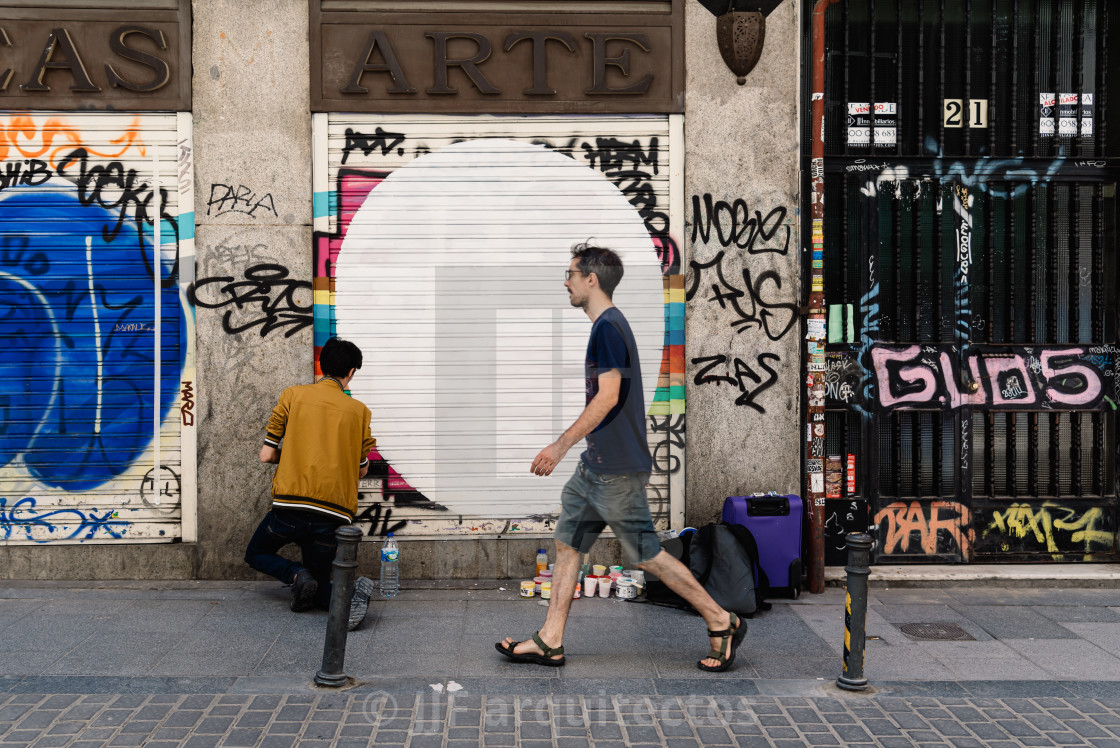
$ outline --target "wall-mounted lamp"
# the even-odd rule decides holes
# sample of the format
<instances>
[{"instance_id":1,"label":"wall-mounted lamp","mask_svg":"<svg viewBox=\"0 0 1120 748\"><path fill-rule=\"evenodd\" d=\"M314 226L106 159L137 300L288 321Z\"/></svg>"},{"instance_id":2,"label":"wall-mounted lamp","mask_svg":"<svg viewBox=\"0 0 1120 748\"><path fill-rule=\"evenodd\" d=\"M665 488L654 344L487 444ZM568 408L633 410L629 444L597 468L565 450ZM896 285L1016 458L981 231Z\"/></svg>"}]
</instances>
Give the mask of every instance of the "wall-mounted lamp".
<instances>
[{"instance_id":1,"label":"wall-mounted lamp","mask_svg":"<svg viewBox=\"0 0 1120 748\"><path fill-rule=\"evenodd\" d=\"M737 77L738 85L745 85L746 77L757 64L761 56L765 37L766 18L783 0L730 0L725 4L720 0L698 0L701 4L717 17L717 42L722 57L728 67Z\"/></svg>"},{"instance_id":2,"label":"wall-mounted lamp","mask_svg":"<svg viewBox=\"0 0 1120 748\"><path fill-rule=\"evenodd\" d=\"M745 85L747 75L757 64L761 56L765 34L765 16L759 11L748 12L730 11L717 18L717 41L722 58L728 67L737 77L737 84Z\"/></svg>"}]
</instances>

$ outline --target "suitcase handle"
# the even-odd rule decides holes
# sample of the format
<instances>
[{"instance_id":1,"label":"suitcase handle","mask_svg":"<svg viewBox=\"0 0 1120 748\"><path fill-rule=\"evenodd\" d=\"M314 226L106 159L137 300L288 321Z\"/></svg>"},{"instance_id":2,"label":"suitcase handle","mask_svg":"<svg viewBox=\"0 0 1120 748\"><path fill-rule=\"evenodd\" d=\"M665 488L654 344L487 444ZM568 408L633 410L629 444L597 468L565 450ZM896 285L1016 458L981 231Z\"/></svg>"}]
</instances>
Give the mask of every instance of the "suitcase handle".
<instances>
[{"instance_id":1,"label":"suitcase handle","mask_svg":"<svg viewBox=\"0 0 1120 748\"><path fill-rule=\"evenodd\" d=\"M788 497L780 496L771 497L753 497L747 504L747 512L748 516L788 516L790 512Z\"/></svg>"}]
</instances>

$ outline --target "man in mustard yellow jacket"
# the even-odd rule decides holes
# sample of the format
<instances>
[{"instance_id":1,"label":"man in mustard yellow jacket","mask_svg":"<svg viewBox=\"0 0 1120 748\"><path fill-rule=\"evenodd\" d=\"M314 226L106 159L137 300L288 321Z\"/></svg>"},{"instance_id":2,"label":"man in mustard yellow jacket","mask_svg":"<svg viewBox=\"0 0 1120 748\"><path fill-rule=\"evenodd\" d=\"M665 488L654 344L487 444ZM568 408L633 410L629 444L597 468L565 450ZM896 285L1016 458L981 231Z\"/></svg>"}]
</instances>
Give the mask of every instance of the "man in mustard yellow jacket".
<instances>
[{"instance_id":1,"label":"man in mustard yellow jacket","mask_svg":"<svg viewBox=\"0 0 1120 748\"><path fill-rule=\"evenodd\" d=\"M331 565L336 551L335 529L353 522L358 509L358 482L369 468L368 455L377 444L370 431L371 410L346 392L349 383L362 364L362 353L354 343L331 337L320 351L320 366L324 376L313 384L285 388L270 418L259 460L278 465L272 483L272 508L259 525L246 550L245 560L252 568L292 585L292 611L303 611L316 606L329 609ZM359 577L352 605L349 628L356 628L364 617L373 586L369 578ZM297 544L302 554L302 565L284 558L276 552L289 543Z\"/></svg>"}]
</instances>

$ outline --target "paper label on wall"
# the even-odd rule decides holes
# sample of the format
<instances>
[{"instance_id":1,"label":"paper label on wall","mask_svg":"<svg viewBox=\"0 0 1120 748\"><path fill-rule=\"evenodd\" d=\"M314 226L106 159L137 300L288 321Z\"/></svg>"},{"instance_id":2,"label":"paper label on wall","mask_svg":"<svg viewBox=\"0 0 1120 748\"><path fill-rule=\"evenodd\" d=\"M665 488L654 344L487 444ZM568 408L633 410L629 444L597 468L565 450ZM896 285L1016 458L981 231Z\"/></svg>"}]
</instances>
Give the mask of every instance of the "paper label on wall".
<instances>
[{"instance_id":1,"label":"paper label on wall","mask_svg":"<svg viewBox=\"0 0 1120 748\"><path fill-rule=\"evenodd\" d=\"M811 473L818 472L823 474L824 464L822 459L809 459L806 461L807 471Z\"/></svg>"},{"instance_id":2,"label":"paper label on wall","mask_svg":"<svg viewBox=\"0 0 1120 748\"><path fill-rule=\"evenodd\" d=\"M810 489L811 493L823 493L824 489L824 476L823 472L810 473Z\"/></svg>"},{"instance_id":3,"label":"paper label on wall","mask_svg":"<svg viewBox=\"0 0 1120 748\"><path fill-rule=\"evenodd\" d=\"M867 102L848 102L847 143L854 146L870 146L872 141L871 105ZM878 146L895 146L897 134L897 103L879 102L874 105L874 143Z\"/></svg>"},{"instance_id":4,"label":"paper label on wall","mask_svg":"<svg viewBox=\"0 0 1120 748\"><path fill-rule=\"evenodd\" d=\"M1083 136L1093 136L1093 104L1094 94L1091 93L1081 94L1081 127L1080 134Z\"/></svg>"},{"instance_id":5,"label":"paper label on wall","mask_svg":"<svg viewBox=\"0 0 1120 748\"><path fill-rule=\"evenodd\" d=\"M1072 137L1078 135L1078 111L1079 97L1077 93L1060 93L1058 100L1058 135L1065 137Z\"/></svg>"},{"instance_id":6,"label":"paper label on wall","mask_svg":"<svg viewBox=\"0 0 1120 748\"><path fill-rule=\"evenodd\" d=\"M1039 135L1050 136L1055 135L1055 121L1056 95L1053 93L1040 93L1040 114Z\"/></svg>"},{"instance_id":7,"label":"paper label on wall","mask_svg":"<svg viewBox=\"0 0 1120 748\"><path fill-rule=\"evenodd\" d=\"M807 330L806 339L813 340L823 340L826 336L826 321L823 319L814 319L810 318L807 322Z\"/></svg>"},{"instance_id":8,"label":"paper label on wall","mask_svg":"<svg viewBox=\"0 0 1120 748\"><path fill-rule=\"evenodd\" d=\"M843 465L840 455L828 455L826 463L826 485L825 492L826 498L841 498L842 485Z\"/></svg>"},{"instance_id":9,"label":"paper label on wall","mask_svg":"<svg viewBox=\"0 0 1120 748\"><path fill-rule=\"evenodd\" d=\"M847 454L847 493L853 496L856 492L855 463L855 454Z\"/></svg>"}]
</instances>

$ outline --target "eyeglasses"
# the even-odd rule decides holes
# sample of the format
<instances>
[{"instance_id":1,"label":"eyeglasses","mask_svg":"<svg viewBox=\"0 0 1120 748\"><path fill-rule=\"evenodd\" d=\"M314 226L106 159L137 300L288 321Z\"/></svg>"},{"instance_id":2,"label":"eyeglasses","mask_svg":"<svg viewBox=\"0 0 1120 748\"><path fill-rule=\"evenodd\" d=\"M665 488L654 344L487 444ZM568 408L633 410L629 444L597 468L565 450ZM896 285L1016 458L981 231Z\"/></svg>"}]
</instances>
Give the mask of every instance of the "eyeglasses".
<instances>
[{"instance_id":1,"label":"eyeglasses","mask_svg":"<svg viewBox=\"0 0 1120 748\"><path fill-rule=\"evenodd\" d=\"M584 275L583 271L579 270L572 270L570 269L565 272L565 279L567 282L571 278L574 273L578 273L580 275Z\"/></svg>"}]
</instances>

